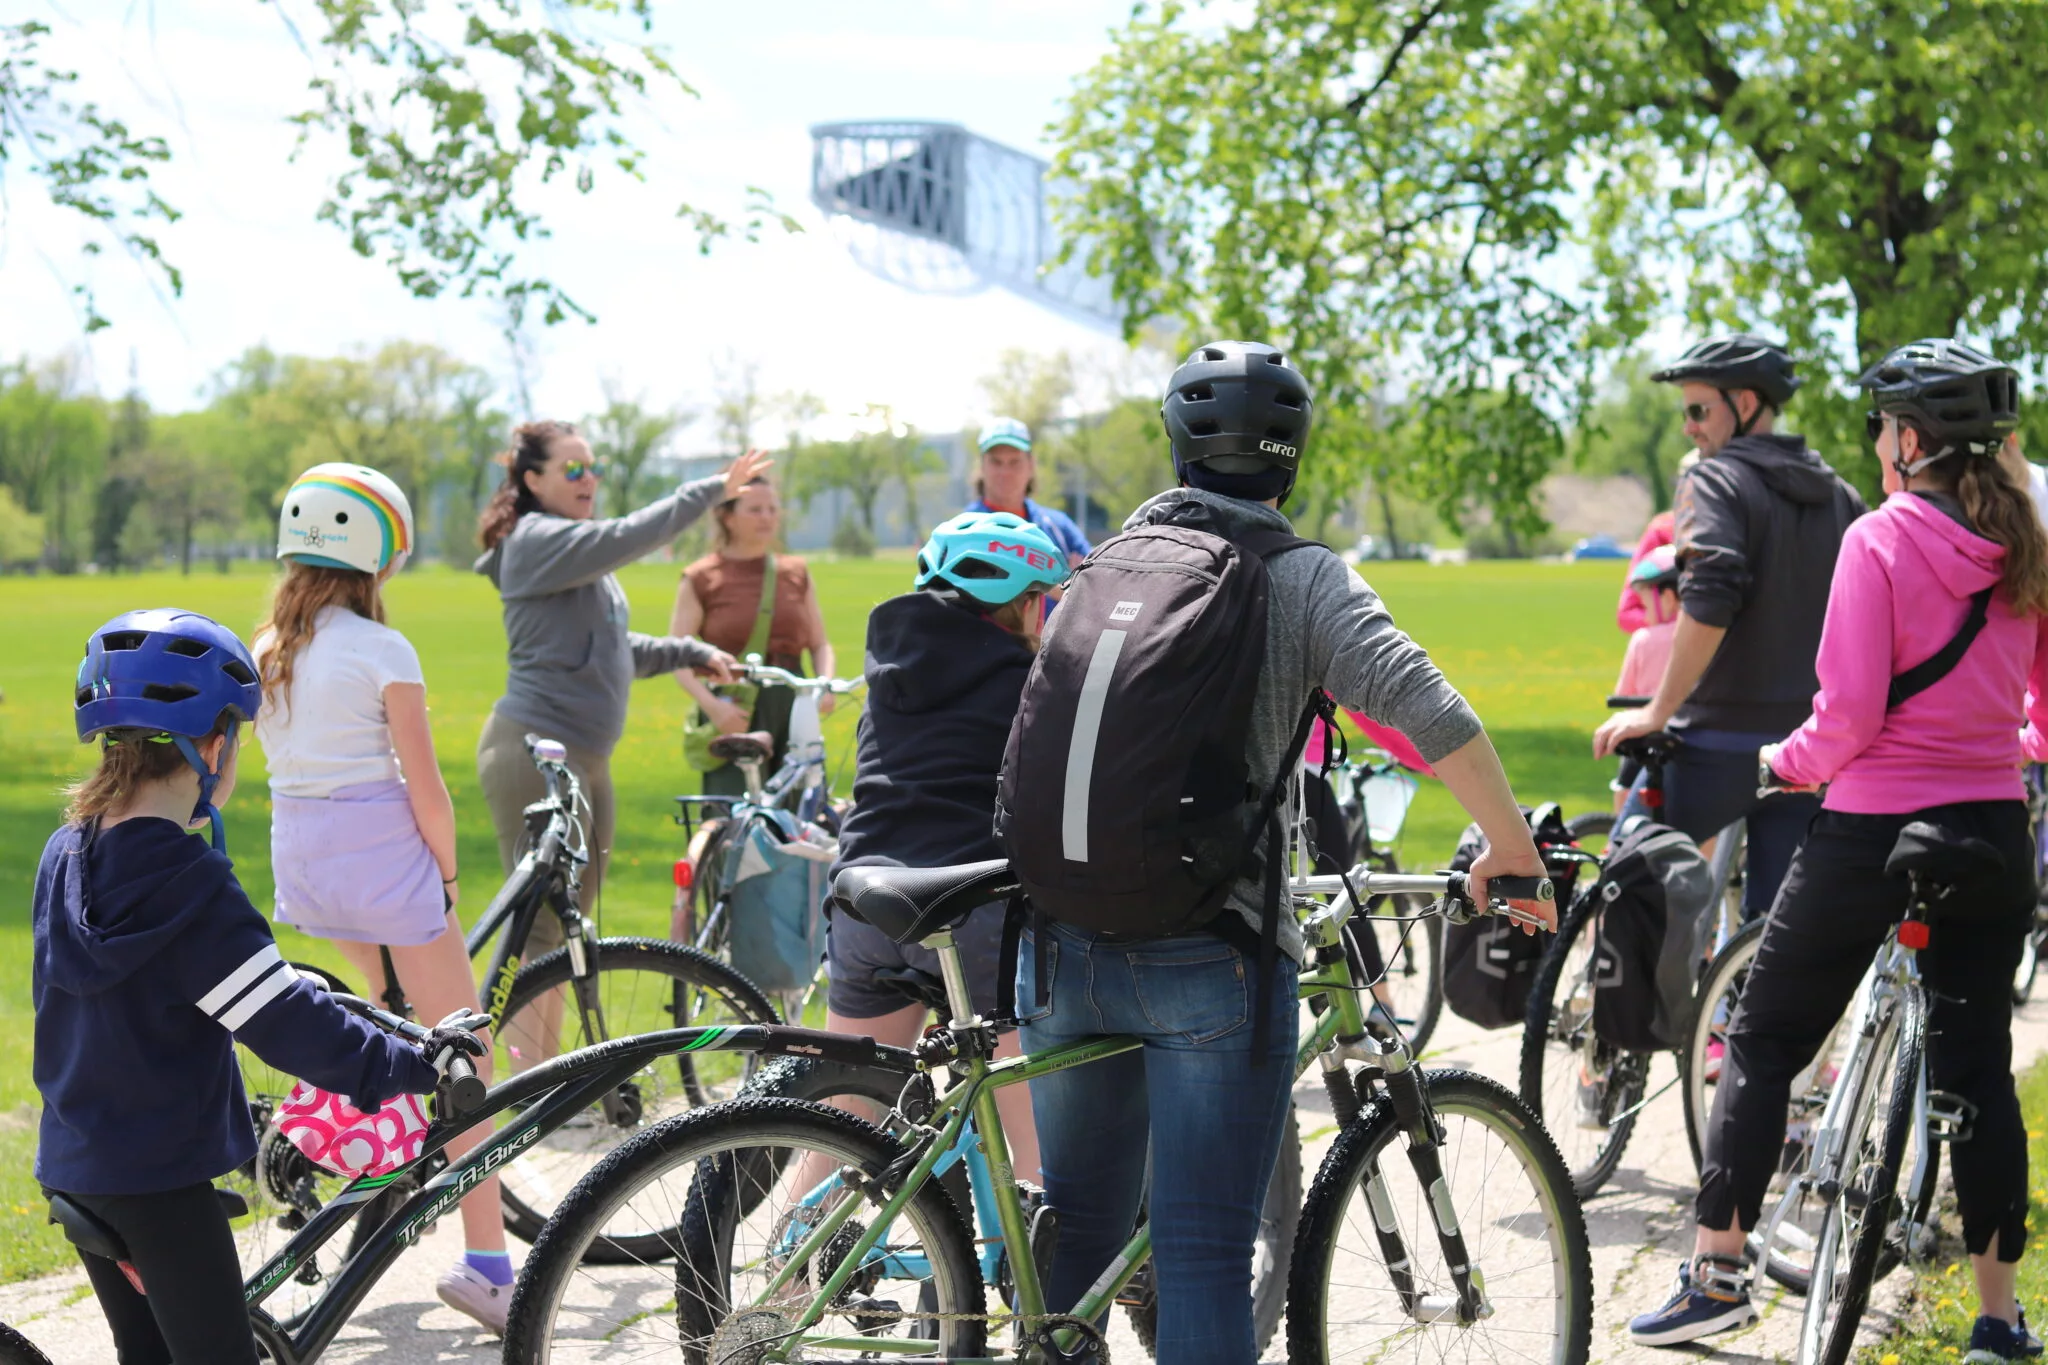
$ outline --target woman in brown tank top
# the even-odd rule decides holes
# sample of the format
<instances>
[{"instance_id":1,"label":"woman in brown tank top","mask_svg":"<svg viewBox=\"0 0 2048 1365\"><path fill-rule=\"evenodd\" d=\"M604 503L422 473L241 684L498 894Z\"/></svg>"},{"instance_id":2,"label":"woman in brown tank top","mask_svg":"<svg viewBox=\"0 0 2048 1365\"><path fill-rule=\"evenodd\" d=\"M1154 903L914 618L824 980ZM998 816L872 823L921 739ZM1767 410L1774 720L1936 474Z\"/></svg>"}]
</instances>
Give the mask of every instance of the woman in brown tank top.
<instances>
[{"instance_id":1,"label":"woman in brown tank top","mask_svg":"<svg viewBox=\"0 0 2048 1365\"><path fill-rule=\"evenodd\" d=\"M780 529L780 504L774 487L765 479L755 479L715 509L717 548L685 569L678 586L671 627L687 626L692 634L739 657L744 655L760 609L765 569ZM775 600L763 662L803 675L803 654L809 652L811 676L832 676L836 664L811 578L802 558L775 554ZM750 714L721 696L696 672L679 671L678 681L723 734L760 730L772 735L777 749L769 771L782 760L794 693L786 687L762 688ZM726 764L705 773L703 789L707 794L740 795L746 788L735 766ZM820 714L829 714L833 697L820 696Z\"/></svg>"}]
</instances>

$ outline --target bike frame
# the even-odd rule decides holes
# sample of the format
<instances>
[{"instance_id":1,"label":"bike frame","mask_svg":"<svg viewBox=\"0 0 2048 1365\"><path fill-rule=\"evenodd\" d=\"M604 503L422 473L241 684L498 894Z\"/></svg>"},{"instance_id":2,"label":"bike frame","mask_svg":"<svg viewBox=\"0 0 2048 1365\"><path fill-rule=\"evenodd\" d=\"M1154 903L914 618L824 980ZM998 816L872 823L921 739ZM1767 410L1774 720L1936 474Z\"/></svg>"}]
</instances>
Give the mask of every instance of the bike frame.
<instances>
[{"instance_id":1,"label":"bike frame","mask_svg":"<svg viewBox=\"0 0 2048 1365\"><path fill-rule=\"evenodd\" d=\"M995 1099L998 1090L1135 1050L1144 1044L1137 1036L1116 1035L1084 1040L1042 1053L994 1062L974 1052L952 1065L959 1082L937 1098L931 1116L913 1126L909 1145L919 1158L863 1232L836 1257L836 1267L793 1319L788 1345L909 1355L939 1349L934 1339L805 1336L869 1260L907 1204L963 1142L972 1123L985 1155L995 1223L1006 1248L1029 1247L1028 1223ZM1344 1062L1355 1059L1368 1065L1358 1080L1386 1093L1410 1138L1408 1155L1425 1189L1441 1188L1443 1176L1436 1149L1436 1127L1424 1086L1396 1030L1384 1045L1370 1033L1361 999L1370 989L1357 979L1341 930L1356 906L1341 901L1316 907L1304 924L1304 937L1318 952L1316 969L1298 985L1303 998L1322 997L1326 1006L1297 1052L1297 1077L1320 1061L1335 1098L1341 1088L1352 1118L1362 1105ZM1440 1301L1418 1293L1412 1283L1396 1285L1406 1311L1422 1322L1449 1317L1475 1322L1490 1312L1479 1273L1444 1199L1430 1209L1458 1294ZM1293 876L1289 885L1295 897L1322 894L1357 898L1359 904L1374 895L1441 894L1447 885L1443 875L1380 874L1359 869L1346 876ZM1069 1314L1090 1322L1107 1310L1150 1256L1150 1225L1140 1227ZM860 1208L859 1202L847 1199L781 1254L782 1267L761 1292L774 1300L805 1265L812 1265ZM940 957L956 1031L976 1024L960 956L949 931L923 940ZM1028 1254L1009 1256L1017 1314L1044 1317L1047 1304L1035 1259ZM1390 1266L1405 1265L1408 1259L1395 1231L1378 1232ZM1056 1329L1055 1348L1069 1353L1079 1345L1079 1328ZM836 1174L800 1198L810 1206L819 1203Z\"/></svg>"},{"instance_id":2,"label":"bike frame","mask_svg":"<svg viewBox=\"0 0 2048 1365\"><path fill-rule=\"evenodd\" d=\"M418 1240L425 1225L450 1212L474 1185L617 1088L645 1065L663 1056L698 1051L725 1050L826 1057L859 1065L903 1065L907 1055L862 1039L776 1025L743 1025L676 1029L610 1041L558 1057L490 1089L479 1107L455 1120L435 1120L417 1157L395 1172L357 1178L317 1211L289 1241L246 1280L244 1291L256 1337L279 1365L302 1365L318 1358L396 1259ZM525 1106L517 1118L424 1182L340 1269L293 1333L287 1331L262 1309L262 1302L376 1199L408 1176L421 1175L453 1139L500 1114Z\"/></svg>"}]
</instances>

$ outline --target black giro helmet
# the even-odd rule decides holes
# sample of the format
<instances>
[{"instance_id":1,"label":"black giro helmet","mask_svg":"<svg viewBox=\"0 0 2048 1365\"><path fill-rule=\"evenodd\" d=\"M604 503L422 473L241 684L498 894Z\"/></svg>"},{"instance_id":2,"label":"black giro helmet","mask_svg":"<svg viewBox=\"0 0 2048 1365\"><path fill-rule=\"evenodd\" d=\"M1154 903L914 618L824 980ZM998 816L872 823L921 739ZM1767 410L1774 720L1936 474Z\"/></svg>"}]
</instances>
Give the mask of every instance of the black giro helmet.
<instances>
[{"instance_id":1,"label":"black giro helmet","mask_svg":"<svg viewBox=\"0 0 2048 1365\"><path fill-rule=\"evenodd\" d=\"M1659 383L1702 383L1724 391L1753 390L1774 408L1782 408L1799 386L1792 357L1782 346L1751 334L1736 334L1709 338L1692 346L1670 365L1653 373L1651 379Z\"/></svg>"},{"instance_id":2,"label":"black giro helmet","mask_svg":"<svg viewBox=\"0 0 2048 1365\"><path fill-rule=\"evenodd\" d=\"M1958 443L1973 447L1973 453L1988 454L2018 425L2018 377L2014 369L1967 345L1947 339L1923 339L1898 347L1859 377L1858 384L1869 392L1874 408L1914 422L1941 451Z\"/></svg>"},{"instance_id":3,"label":"black giro helmet","mask_svg":"<svg viewBox=\"0 0 2048 1365\"><path fill-rule=\"evenodd\" d=\"M1223 476L1255 476L1284 469L1290 487L1312 424L1313 395L1307 381L1277 348L1259 343L1220 340L1198 348L1172 375L1160 410L1178 470L1194 464Z\"/></svg>"}]
</instances>

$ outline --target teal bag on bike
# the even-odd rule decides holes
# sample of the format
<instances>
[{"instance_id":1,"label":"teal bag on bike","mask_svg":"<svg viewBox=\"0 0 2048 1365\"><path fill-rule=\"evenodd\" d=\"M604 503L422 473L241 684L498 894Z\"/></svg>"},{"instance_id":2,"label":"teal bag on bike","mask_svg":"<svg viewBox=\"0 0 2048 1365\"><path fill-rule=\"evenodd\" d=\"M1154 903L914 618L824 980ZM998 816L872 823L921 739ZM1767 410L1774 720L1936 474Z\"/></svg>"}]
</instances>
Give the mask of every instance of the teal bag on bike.
<instances>
[{"instance_id":1,"label":"teal bag on bike","mask_svg":"<svg viewBox=\"0 0 2048 1365\"><path fill-rule=\"evenodd\" d=\"M811 984L824 953L824 899L831 853L800 842L801 824L792 813L773 808L748 812L744 831L727 842L722 878L730 889L728 905L731 966L764 991L800 991Z\"/></svg>"}]
</instances>

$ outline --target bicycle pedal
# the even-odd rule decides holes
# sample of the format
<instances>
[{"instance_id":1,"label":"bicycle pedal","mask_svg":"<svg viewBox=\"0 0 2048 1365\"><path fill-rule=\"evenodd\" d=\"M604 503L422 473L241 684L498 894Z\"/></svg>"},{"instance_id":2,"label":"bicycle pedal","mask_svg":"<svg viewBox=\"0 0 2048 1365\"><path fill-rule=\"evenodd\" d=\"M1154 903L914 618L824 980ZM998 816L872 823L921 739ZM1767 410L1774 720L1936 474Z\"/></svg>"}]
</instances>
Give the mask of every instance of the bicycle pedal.
<instances>
[{"instance_id":1,"label":"bicycle pedal","mask_svg":"<svg viewBox=\"0 0 2048 1365\"><path fill-rule=\"evenodd\" d=\"M1137 1270L1116 1299L1117 1304L1132 1307L1147 1307L1153 1303L1155 1295L1152 1279L1152 1267L1149 1261Z\"/></svg>"},{"instance_id":2,"label":"bicycle pedal","mask_svg":"<svg viewBox=\"0 0 2048 1365\"><path fill-rule=\"evenodd\" d=\"M1974 1123L1979 1111L1976 1105L1964 1098L1951 1092L1929 1091L1927 1098L1927 1126L1930 1139L1938 1143L1967 1142L1974 1134Z\"/></svg>"}]
</instances>

